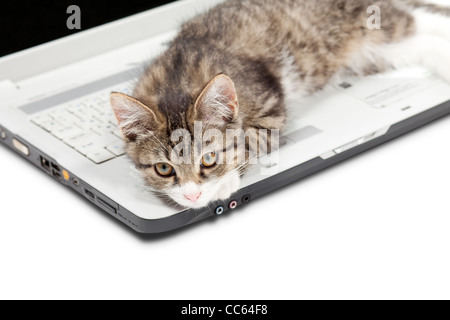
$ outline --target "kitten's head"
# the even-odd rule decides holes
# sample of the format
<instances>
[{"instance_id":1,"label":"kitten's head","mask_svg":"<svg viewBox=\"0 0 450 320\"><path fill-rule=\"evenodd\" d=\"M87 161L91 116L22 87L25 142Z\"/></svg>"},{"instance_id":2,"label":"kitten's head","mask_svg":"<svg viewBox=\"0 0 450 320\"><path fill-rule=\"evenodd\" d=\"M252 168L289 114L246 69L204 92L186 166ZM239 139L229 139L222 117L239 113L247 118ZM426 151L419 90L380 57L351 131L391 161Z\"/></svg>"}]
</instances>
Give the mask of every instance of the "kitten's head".
<instances>
[{"instance_id":1,"label":"kitten's head","mask_svg":"<svg viewBox=\"0 0 450 320\"><path fill-rule=\"evenodd\" d=\"M240 148L236 148L234 137L231 145L227 145L226 133L228 129L238 129L242 127L236 90L232 80L224 75L218 75L199 94L188 102L188 108L175 105L168 106L158 105L157 97L140 97L136 99L120 93L112 93L111 103L126 144L127 153L142 173L146 183L159 193L185 207L192 208L201 208L216 200L226 200L239 189L241 167L235 159L239 157ZM187 104L185 99L172 96L171 101Z\"/></svg>"}]
</instances>

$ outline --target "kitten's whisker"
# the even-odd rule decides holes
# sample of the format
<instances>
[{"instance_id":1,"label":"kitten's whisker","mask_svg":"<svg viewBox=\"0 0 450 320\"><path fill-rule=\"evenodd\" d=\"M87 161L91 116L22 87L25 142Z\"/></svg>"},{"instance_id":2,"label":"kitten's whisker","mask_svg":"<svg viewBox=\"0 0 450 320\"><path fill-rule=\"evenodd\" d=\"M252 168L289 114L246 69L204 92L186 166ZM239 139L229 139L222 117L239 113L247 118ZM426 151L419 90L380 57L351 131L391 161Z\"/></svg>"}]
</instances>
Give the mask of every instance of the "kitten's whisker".
<instances>
[{"instance_id":1,"label":"kitten's whisker","mask_svg":"<svg viewBox=\"0 0 450 320\"><path fill-rule=\"evenodd\" d=\"M148 137L151 139L155 142L158 142L163 149L163 151L167 151L168 149L155 135L152 131L151 134L154 137Z\"/></svg>"}]
</instances>

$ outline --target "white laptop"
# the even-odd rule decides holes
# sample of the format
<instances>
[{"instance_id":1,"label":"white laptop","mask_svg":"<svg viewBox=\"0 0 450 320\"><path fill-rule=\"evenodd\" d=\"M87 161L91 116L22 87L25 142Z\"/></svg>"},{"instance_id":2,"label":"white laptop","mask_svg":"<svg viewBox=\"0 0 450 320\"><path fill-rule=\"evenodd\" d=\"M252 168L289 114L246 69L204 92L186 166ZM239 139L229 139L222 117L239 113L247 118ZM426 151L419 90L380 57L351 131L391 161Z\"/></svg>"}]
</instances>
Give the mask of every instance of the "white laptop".
<instances>
[{"instance_id":1,"label":"white laptop","mask_svg":"<svg viewBox=\"0 0 450 320\"><path fill-rule=\"evenodd\" d=\"M290 106L290 123L282 138L278 157L255 166L244 176L240 190L227 201L211 204L208 208L193 210L170 206L160 200L148 189L124 152L121 136L109 104L109 94L113 91L130 92L145 63L160 53L175 34L180 23L220 2L211 0L184 0L34 48L0 58L0 144L12 149L63 185L82 195L89 201L140 233L158 233L170 231L215 216L230 214L236 207L249 205L263 195L401 135L450 113L450 85L437 78L426 69L416 67L361 79L329 88L308 100Z\"/></svg>"}]
</instances>

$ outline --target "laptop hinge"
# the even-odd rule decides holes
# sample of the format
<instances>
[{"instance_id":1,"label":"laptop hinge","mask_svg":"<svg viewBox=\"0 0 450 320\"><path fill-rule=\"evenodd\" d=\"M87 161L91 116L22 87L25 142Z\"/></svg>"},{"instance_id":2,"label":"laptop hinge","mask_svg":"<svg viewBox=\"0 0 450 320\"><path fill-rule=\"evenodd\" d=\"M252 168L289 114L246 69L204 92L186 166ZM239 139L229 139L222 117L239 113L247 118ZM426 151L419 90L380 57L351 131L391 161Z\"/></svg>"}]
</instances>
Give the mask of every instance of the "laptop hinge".
<instances>
[{"instance_id":1,"label":"laptop hinge","mask_svg":"<svg viewBox=\"0 0 450 320\"><path fill-rule=\"evenodd\" d=\"M4 80L1 80L0 83L0 93L3 93L17 91L19 90L19 85L18 87L15 83L8 79Z\"/></svg>"}]
</instances>

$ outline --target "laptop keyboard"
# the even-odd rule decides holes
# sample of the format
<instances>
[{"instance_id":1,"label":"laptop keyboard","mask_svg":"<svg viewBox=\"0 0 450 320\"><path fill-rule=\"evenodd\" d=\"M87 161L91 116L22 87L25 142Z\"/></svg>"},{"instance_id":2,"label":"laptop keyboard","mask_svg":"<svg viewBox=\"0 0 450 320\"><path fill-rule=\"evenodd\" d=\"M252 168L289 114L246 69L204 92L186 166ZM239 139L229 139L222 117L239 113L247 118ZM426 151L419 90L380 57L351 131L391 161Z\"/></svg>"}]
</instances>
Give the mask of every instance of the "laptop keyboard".
<instances>
[{"instance_id":1,"label":"laptop keyboard","mask_svg":"<svg viewBox=\"0 0 450 320\"><path fill-rule=\"evenodd\" d=\"M109 88L73 101L47 109L36 114L30 118L33 123L54 136L96 164L100 164L125 154L124 146L121 134L118 128L116 119L110 106L109 97L112 91L122 92L128 94L131 92L131 85L129 81L113 88Z\"/></svg>"}]
</instances>

